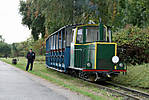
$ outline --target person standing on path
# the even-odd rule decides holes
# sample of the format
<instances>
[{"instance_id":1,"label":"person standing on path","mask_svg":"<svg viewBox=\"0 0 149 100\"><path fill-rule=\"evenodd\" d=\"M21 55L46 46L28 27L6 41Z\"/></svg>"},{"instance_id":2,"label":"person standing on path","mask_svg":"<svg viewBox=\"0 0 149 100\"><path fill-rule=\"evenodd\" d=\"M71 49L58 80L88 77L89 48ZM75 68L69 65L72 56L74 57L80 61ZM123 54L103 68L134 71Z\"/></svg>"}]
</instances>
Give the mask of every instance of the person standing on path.
<instances>
[{"instance_id":1,"label":"person standing on path","mask_svg":"<svg viewBox=\"0 0 149 100\"><path fill-rule=\"evenodd\" d=\"M32 50L31 48L29 51L30 52L28 52L26 57L28 60L26 68L26 72L27 70L28 72L29 66L31 63L30 71L32 71L33 67L33 63L35 59L35 54Z\"/></svg>"}]
</instances>

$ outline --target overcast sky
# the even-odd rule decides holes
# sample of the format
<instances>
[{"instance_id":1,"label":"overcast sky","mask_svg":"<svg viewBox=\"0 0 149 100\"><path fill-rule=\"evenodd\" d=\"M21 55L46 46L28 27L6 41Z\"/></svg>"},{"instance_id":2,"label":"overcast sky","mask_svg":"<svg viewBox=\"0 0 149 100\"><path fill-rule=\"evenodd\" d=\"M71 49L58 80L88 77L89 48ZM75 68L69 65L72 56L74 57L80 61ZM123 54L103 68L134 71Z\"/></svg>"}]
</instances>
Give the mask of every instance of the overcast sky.
<instances>
[{"instance_id":1,"label":"overcast sky","mask_svg":"<svg viewBox=\"0 0 149 100\"><path fill-rule=\"evenodd\" d=\"M2 35L5 40L5 42L9 43L18 42L25 41L29 36L30 38L30 33L29 29L21 24L21 15L19 15L18 10L19 12L18 8L19 10L19 1L21 0L1 0L0 3L0 35Z\"/></svg>"}]
</instances>

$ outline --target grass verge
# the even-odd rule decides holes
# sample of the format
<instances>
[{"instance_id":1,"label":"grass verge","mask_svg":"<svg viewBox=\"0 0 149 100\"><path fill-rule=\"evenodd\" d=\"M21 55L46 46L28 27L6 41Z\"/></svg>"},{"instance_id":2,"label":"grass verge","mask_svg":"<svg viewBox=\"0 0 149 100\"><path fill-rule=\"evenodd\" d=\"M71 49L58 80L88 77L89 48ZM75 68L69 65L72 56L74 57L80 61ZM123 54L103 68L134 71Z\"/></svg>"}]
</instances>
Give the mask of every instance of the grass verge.
<instances>
[{"instance_id":1,"label":"grass verge","mask_svg":"<svg viewBox=\"0 0 149 100\"><path fill-rule=\"evenodd\" d=\"M139 88L147 90L146 92L149 92L148 88L149 90L149 64L142 64L144 65L129 66L127 71L127 75L120 74L119 76L114 78L114 82L127 86L132 87Z\"/></svg>"},{"instance_id":2,"label":"grass verge","mask_svg":"<svg viewBox=\"0 0 149 100\"><path fill-rule=\"evenodd\" d=\"M33 71L28 72L31 73L47 80L53 83L64 87L71 90L72 91L82 94L89 97L93 100L120 100L123 98L121 97L117 97L112 94L113 93L106 92L108 91L97 89L99 88L95 86L90 84L89 83L67 75L63 73L58 72L50 69L48 69L45 67L45 63L43 57L37 57L37 59L39 60L35 61ZM25 70L26 63L26 59L24 58L19 58L18 64L17 65L13 65L14 66L23 70ZM12 65L12 64L11 64L12 58L7 58L9 59L0 59L5 62ZM41 59L43 60L40 60Z\"/></svg>"}]
</instances>

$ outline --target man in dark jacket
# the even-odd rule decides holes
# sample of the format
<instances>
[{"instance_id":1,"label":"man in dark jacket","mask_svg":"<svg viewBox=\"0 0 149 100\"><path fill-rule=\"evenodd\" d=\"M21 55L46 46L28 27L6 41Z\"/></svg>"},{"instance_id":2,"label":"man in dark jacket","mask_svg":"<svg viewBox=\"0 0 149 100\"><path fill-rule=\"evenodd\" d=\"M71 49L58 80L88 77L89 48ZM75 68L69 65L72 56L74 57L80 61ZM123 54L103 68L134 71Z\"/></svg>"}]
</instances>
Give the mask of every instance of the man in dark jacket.
<instances>
[{"instance_id":1,"label":"man in dark jacket","mask_svg":"<svg viewBox=\"0 0 149 100\"><path fill-rule=\"evenodd\" d=\"M31 64L30 71L32 71L33 67L33 63L35 59L35 54L32 50L31 48L29 51L30 52L28 52L26 57L28 60L26 68L26 70L27 72L30 64Z\"/></svg>"}]
</instances>

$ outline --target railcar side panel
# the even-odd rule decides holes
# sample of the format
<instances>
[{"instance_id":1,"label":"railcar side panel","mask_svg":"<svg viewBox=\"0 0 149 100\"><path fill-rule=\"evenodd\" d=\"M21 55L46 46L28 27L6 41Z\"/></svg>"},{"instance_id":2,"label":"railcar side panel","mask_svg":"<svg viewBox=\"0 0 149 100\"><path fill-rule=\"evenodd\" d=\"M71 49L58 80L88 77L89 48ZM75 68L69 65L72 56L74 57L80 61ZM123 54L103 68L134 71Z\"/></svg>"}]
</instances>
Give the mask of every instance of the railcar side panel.
<instances>
[{"instance_id":1,"label":"railcar side panel","mask_svg":"<svg viewBox=\"0 0 149 100\"><path fill-rule=\"evenodd\" d=\"M90 44L92 45L75 45L74 56L75 54L74 59L74 63L75 61L74 67L76 67L86 69L94 69L95 63L95 44ZM89 68L87 65L87 63L90 63L91 65Z\"/></svg>"}]
</instances>

